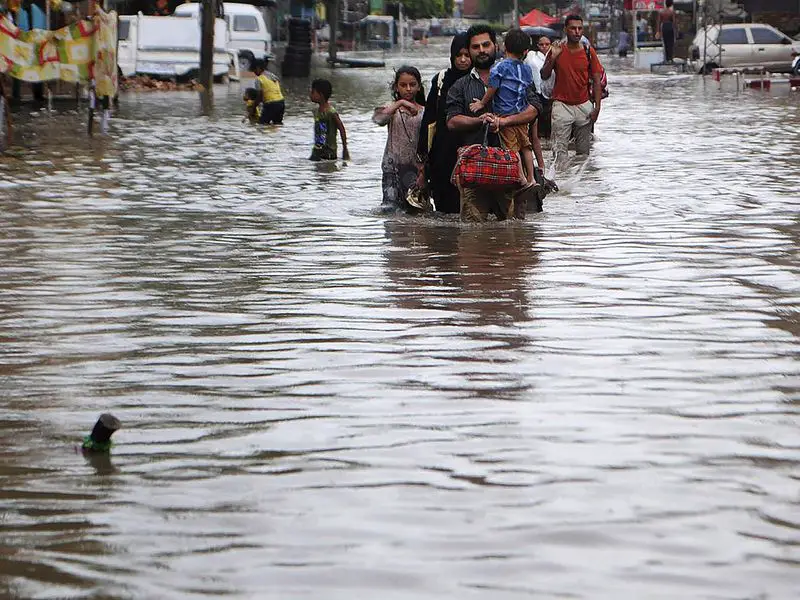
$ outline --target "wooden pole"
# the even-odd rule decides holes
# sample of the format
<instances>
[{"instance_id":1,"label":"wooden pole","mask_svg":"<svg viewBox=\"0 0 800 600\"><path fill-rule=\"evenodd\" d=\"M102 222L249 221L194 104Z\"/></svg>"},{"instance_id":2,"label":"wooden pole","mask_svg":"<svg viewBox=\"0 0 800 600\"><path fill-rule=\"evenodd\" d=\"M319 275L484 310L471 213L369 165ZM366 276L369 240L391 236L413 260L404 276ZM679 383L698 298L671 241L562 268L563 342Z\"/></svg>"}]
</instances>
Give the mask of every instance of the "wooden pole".
<instances>
[{"instance_id":1,"label":"wooden pole","mask_svg":"<svg viewBox=\"0 0 800 600\"><path fill-rule=\"evenodd\" d=\"M329 61L334 62L337 60L337 42L336 44L339 18L339 0L328 0L327 8L328 14L327 14L329 26Z\"/></svg>"},{"instance_id":2,"label":"wooden pole","mask_svg":"<svg viewBox=\"0 0 800 600\"><path fill-rule=\"evenodd\" d=\"M201 37L199 81L203 88L203 93L208 101L213 95L213 64L214 42L214 29L217 4L217 0L202 0L201 5Z\"/></svg>"}]
</instances>

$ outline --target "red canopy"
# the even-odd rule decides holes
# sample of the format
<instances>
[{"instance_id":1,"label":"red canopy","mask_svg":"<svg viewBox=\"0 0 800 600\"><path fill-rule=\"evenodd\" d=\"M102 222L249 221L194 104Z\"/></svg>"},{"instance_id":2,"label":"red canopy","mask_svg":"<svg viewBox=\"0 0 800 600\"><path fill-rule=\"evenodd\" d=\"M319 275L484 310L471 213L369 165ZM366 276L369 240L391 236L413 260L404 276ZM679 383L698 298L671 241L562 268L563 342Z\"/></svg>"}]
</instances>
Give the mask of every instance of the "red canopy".
<instances>
[{"instance_id":1,"label":"red canopy","mask_svg":"<svg viewBox=\"0 0 800 600\"><path fill-rule=\"evenodd\" d=\"M552 17L537 9L533 9L519 19L519 26L542 27L548 26L559 21L558 17Z\"/></svg>"}]
</instances>

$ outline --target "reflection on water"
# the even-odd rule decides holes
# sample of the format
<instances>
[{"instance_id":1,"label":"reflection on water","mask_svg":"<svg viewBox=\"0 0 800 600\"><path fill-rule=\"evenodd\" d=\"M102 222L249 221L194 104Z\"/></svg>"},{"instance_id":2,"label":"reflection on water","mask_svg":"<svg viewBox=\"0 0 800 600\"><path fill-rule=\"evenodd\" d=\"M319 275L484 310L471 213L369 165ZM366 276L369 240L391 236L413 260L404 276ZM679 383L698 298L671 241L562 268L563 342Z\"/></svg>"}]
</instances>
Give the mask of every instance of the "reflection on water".
<instances>
[{"instance_id":1,"label":"reflection on water","mask_svg":"<svg viewBox=\"0 0 800 600\"><path fill-rule=\"evenodd\" d=\"M286 125L260 129L241 123L241 89L218 87L213 114L203 117L196 93L127 94L112 124L113 137L87 140L81 115L15 114L20 139L13 155L0 159L0 356L0 597L17 598L616 598L793 598L798 596L798 333L798 239L800 110L796 91L743 92L699 78L632 75L615 62L593 154L529 221L467 227L450 218L385 218L380 215L380 160L386 132L370 123L371 108L387 100L391 70L322 71L334 81L334 101L347 128L352 161L322 164L307 162L312 123L305 82L289 82ZM105 410L124 421L111 457L85 457L73 449ZM445 65L430 51L414 60L428 78Z\"/></svg>"}]
</instances>

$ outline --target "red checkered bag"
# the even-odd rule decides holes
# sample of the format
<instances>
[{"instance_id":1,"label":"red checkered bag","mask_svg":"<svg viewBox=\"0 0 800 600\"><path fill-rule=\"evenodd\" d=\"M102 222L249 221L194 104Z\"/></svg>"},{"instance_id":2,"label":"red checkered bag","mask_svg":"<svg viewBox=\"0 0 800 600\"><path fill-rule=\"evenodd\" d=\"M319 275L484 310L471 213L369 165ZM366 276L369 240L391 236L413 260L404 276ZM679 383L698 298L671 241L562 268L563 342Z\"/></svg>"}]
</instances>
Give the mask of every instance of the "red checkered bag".
<instances>
[{"instance_id":1,"label":"red checkered bag","mask_svg":"<svg viewBox=\"0 0 800 600\"><path fill-rule=\"evenodd\" d=\"M488 123L484 131L484 139L482 144L474 144L459 148L457 161L451 177L451 182L457 186L459 181L464 187L484 187L501 188L518 187L521 179L520 164L518 154L499 147L492 147L487 145L488 133Z\"/></svg>"}]
</instances>

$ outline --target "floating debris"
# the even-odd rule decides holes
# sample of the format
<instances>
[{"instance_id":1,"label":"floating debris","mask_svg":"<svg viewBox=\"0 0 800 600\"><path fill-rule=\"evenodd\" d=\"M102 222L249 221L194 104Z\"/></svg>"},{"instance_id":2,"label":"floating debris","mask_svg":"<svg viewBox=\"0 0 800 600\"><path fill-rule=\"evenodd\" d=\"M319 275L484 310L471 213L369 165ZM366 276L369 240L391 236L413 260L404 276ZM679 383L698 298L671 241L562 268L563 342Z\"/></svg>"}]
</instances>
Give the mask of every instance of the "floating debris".
<instances>
[{"instance_id":1,"label":"floating debris","mask_svg":"<svg viewBox=\"0 0 800 600\"><path fill-rule=\"evenodd\" d=\"M120 420L109 413L105 413L100 415L90 434L84 438L81 448L84 452L95 452L108 453L112 446L111 436L116 431L122 427Z\"/></svg>"},{"instance_id":2,"label":"floating debris","mask_svg":"<svg viewBox=\"0 0 800 600\"><path fill-rule=\"evenodd\" d=\"M204 88L197 80L193 79L188 81L180 82L173 80L167 80L155 78L145 75L139 75L131 77L120 79L119 86L120 90L128 91L200 91Z\"/></svg>"}]
</instances>

